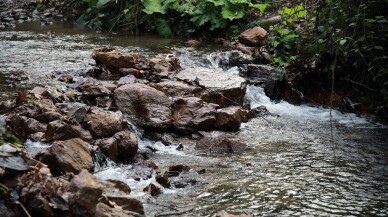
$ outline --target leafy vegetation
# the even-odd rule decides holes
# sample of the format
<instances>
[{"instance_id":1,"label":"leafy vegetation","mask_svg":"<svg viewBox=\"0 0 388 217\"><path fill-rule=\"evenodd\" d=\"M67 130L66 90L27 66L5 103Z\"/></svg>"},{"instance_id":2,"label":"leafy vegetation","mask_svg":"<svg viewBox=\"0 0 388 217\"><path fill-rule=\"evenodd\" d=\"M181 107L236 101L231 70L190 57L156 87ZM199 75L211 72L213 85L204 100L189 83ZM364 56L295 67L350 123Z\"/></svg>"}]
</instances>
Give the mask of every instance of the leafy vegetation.
<instances>
[{"instance_id":1,"label":"leafy vegetation","mask_svg":"<svg viewBox=\"0 0 388 217\"><path fill-rule=\"evenodd\" d=\"M75 0L77 5L85 8L85 13L77 20L79 24L93 28L109 31L119 28L128 30L134 33L139 30L153 31L164 37L181 36L200 36L207 33L212 33L218 36L227 36L233 40L244 29L260 24L263 16L281 16L281 21L264 27L270 32L269 44L268 48L272 54L272 64L288 69L288 74L284 77L313 77L321 82L322 86L330 87L332 73L336 71L336 79L343 82L342 88L354 93L372 108L380 106L388 108L388 56L386 51L388 34L388 22L385 14L387 10L388 0L328 0L308 1L304 0L288 1L269 0L265 1L244 0L98 0Z\"/></svg>"}]
</instances>

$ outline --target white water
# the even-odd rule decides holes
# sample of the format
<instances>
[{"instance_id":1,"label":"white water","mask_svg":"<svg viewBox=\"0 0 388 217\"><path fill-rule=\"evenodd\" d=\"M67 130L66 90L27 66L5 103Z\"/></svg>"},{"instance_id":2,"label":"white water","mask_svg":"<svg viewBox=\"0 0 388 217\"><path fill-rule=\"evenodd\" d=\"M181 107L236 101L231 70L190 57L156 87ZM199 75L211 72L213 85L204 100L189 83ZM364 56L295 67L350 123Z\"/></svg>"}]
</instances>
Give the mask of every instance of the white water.
<instances>
[{"instance_id":1,"label":"white water","mask_svg":"<svg viewBox=\"0 0 388 217\"><path fill-rule=\"evenodd\" d=\"M245 101L251 105L251 108L255 108L259 106L264 106L273 114L277 115L286 116L293 119L302 121L305 120L312 120L320 122L326 122L330 120L330 109L319 107L315 107L307 105L301 105L299 106L293 105L285 101L281 101L277 103L270 100L265 94L263 88L255 86L248 86L247 91L245 97ZM342 113L337 110L332 110L332 115L333 121L342 124L349 126L352 126L364 124L371 124L366 118L359 117L352 113Z\"/></svg>"}]
</instances>

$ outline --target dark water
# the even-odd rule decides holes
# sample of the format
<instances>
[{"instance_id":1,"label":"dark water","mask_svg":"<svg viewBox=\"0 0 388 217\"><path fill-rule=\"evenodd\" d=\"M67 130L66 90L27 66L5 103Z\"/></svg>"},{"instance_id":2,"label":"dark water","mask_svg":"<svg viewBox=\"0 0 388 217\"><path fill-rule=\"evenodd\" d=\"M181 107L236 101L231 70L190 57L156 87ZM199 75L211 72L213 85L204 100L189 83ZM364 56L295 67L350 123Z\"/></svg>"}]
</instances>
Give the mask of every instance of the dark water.
<instances>
[{"instance_id":1,"label":"dark water","mask_svg":"<svg viewBox=\"0 0 388 217\"><path fill-rule=\"evenodd\" d=\"M252 106L264 105L275 115L262 118L256 118L243 125L241 130L234 135L249 145L247 151L240 155L204 155L195 151L187 144L184 151L176 151L174 147L166 147L159 142L154 144L159 150L150 157L161 169L178 163L190 165L194 171L184 175L181 180L194 179L197 183L182 189L163 189L164 193L157 198L151 198L141 191L144 186L155 181L154 177L140 182L128 178L126 173L131 170L131 166L113 166L95 175L102 179L114 177L129 184L133 190L132 194L142 197L149 217L161 213L178 213L182 216L211 216L222 209L235 214L244 212L255 216L386 216L388 211L388 131L386 127L365 118L336 111L332 112L333 124L331 128L329 110L305 106L294 106L284 102L275 104L268 99L260 88L250 87L246 97ZM20 89L37 85L62 87L50 78L50 72L57 70L82 69L94 63L90 57L92 49L101 46L114 46L127 51L141 52L148 56L164 53L178 52L182 61L190 65L203 63L199 59L206 59L209 52L180 48L181 42L174 40L168 40L147 36L136 37L98 34L71 26L57 25L42 27L37 24L29 24L10 30L0 30L0 98L7 99ZM23 70L29 80L18 80L13 71ZM200 175L194 172L205 168L207 173ZM143 141L148 144L155 142Z\"/></svg>"}]
</instances>

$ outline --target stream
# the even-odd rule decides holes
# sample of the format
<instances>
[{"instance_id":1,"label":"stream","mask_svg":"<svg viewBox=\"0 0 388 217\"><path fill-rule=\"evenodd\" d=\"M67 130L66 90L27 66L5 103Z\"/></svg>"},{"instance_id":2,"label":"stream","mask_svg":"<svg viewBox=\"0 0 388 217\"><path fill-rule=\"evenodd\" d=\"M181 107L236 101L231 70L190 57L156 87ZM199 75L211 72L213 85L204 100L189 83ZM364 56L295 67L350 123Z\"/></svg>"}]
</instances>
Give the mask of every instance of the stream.
<instances>
[{"instance_id":1,"label":"stream","mask_svg":"<svg viewBox=\"0 0 388 217\"><path fill-rule=\"evenodd\" d=\"M115 179L123 181L132 188L131 194L140 197L144 203L147 216L156 216L162 213L175 213L181 216L212 216L223 209L230 213L245 213L256 216L387 216L388 210L388 128L365 117L359 117L353 114L306 105L296 106L283 101L275 103L268 98L261 87L249 86L244 100L250 103L251 107L265 106L272 115L255 118L242 125L240 131L229 133L249 145L244 153L236 155L223 155L199 152L192 146L184 144L184 151L178 151L174 145L167 146L160 142L143 138L139 145L140 152L147 152L146 145L152 144L158 151L149 154L150 158L161 170L177 164L189 165L192 169L179 177L185 187L162 188L163 193L155 199L141 190L150 183L156 183L154 174L148 179L138 181L128 178L132 165L107 164L94 174L101 179ZM78 29L70 25L58 24L43 27L38 24L19 24L14 30L0 30L0 100L7 101L16 95L18 91L38 85L60 87L60 83L51 79L51 72L58 70L77 70L87 68L94 62L90 56L93 49L102 46L112 46L128 52L140 52L146 56L154 56L160 53L174 53L180 60L183 66L198 65L209 67L219 67L213 57L220 53L220 48L212 47L194 49L183 47L179 40L162 39L149 36L135 37L98 34L85 30ZM45 145L28 141L25 147L32 152L38 148L45 149ZM224 73L239 73L237 68L226 69ZM215 136L221 132L211 132L211 136ZM21 79L21 73L30 79ZM140 138L143 132L137 132ZM198 175L201 170L207 172Z\"/></svg>"}]
</instances>

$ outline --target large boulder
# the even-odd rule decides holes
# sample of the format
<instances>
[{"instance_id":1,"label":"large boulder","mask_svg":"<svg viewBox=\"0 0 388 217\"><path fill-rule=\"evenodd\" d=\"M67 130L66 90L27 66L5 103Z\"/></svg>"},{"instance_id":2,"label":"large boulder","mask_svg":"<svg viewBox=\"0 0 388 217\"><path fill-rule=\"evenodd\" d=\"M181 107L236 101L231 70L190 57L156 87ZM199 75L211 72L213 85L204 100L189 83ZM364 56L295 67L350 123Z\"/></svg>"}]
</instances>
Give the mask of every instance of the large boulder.
<instances>
[{"instance_id":1,"label":"large boulder","mask_svg":"<svg viewBox=\"0 0 388 217\"><path fill-rule=\"evenodd\" d=\"M245 79L237 75L223 72L219 70L200 67L194 68L188 68L182 71L176 75L176 78L183 81L197 85L203 89L197 96L207 102L211 103L215 103L221 106L236 105L241 105L243 100L244 95L246 90L246 83Z\"/></svg>"},{"instance_id":2,"label":"large boulder","mask_svg":"<svg viewBox=\"0 0 388 217\"><path fill-rule=\"evenodd\" d=\"M123 162L127 163L131 161L134 157L137 152L138 148L138 143L137 138L135 134L129 131L123 131L115 134L113 137L105 139L101 139L96 141L94 144L99 146L102 152L116 162Z\"/></svg>"},{"instance_id":3,"label":"large boulder","mask_svg":"<svg viewBox=\"0 0 388 217\"><path fill-rule=\"evenodd\" d=\"M95 216L96 210L96 206L101 196L102 196L103 188L102 184L98 182L96 178L86 170L82 170L81 172L72 179L68 187L68 191L70 194L69 199L69 203L70 209L72 213L72 216Z\"/></svg>"},{"instance_id":4,"label":"large boulder","mask_svg":"<svg viewBox=\"0 0 388 217\"><path fill-rule=\"evenodd\" d=\"M126 115L136 124L141 127L148 129L166 129L170 126L171 122L171 112L170 108L171 104L171 101L164 93L146 85L137 83L133 84L124 85L118 88L114 92L114 96L117 107Z\"/></svg>"},{"instance_id":5,"label":"large boulder","mask_svg":"<svg viewBox=\"0 0 388 217\"><path fill-rule=\"evenodd\" d=\"M157 89L165 93L166 95L175 97L192 96L197 93L202 89L196 86L192 85L191 85L181 81L177 81L167 80L168 81L164 81L154 84L153 86Z\"/></svg>"},{"instance_id":6,"label":"large boulder","mask_svg":"<svg viewBox=\"0 0 388 217\"><path fill-rule=\"evenodd\" d=\"M255 64L247 64L240 67L240 75L246 78L250 84L264 88L266 95L272 98L278 98L278 96L282 94L282 88L280 88L281 84L281 76L283 72L282 68L277 68L272 66Z\"/></svg>"},{"instance_id":7,"label":"large boulder","mask_svg":"<svg viewBox=\"0 0 388 217\"><path fill-rule=\"evenodd\" d=\"M89 131L88 131L84 129L77 123L68 123L62 120L56 120L51 122L47 125L47 129L44 135L44 139L47 143L48 142L59 140L66 140L74 138L80 138L83 140L88 142L92 140L93 138Z\"/></svg>"},{"instance_id":8,"label":"large boulder","mask_svg":"<svg viewBox=\"0 0 388 217\"><path fill-rule=\"evenodd\" d=\"M231 106L233 107L229 107L220 109L217 110L216 119L217 119L216 126L216 127L220 129L231 130L237 130L240 128L241 124L247 122L251 116L250 112L238 106Z\"/></svg>"},{"instance_id":9,"label":"large boulder","mask_svg":"<svg viewBox=\"0 0 388 217\"><path fill-rule=\"evenodd\" d=\"M255 27L247 30L246 30L239 35L239 38L238 38L241 43L246 45L255 47L256 46L263 46L267 44L268 42L268 32L264 29L258 26Z\"/></svg>"},{"instance_id":10,"label":"large boulder","mask_svg":"<svg viewBox=\"0 0 388 217\"><path fill-rule=\"evenodd\" d=\"M93 168L93 162L88 146L89 145L80 139L77 138L64 141L58 141L54 142L50 148L46 151L44 153L38 154L38 159L44 163L48 165L51 171L55 175L59 175L63 173L73 173L77 174L83 169L89 169Z\"/></svg>"},{"instance_id":11,"label":"large boulder","mask_svg":"<svg viewBox=\"0 0 388 217\"><path fill-rule=\"evenodd\" d=\"M217 105L215 104L205 102L199 98L195 97L189 97L185 98L179 98L175 100L173 106L172 124L172 128L180 132L195 132L201 130L209 130L215 127L216 119L216 109Z\"/></svg>"},{"instance_id":12,"label":"large boulder","mask_svg":"<svg viewBox=\"0 0 388 217\"><path fill-rule=\"evenodd\" d=\"M116 133L123 130L125 124L125 120L123 114L119 111L115 112L107 111L97 107L91 108L89 113L87 113L84 119L84 123L87 129L90 131L94 138L111 137Z\"/></svg>"}]
</instances>

